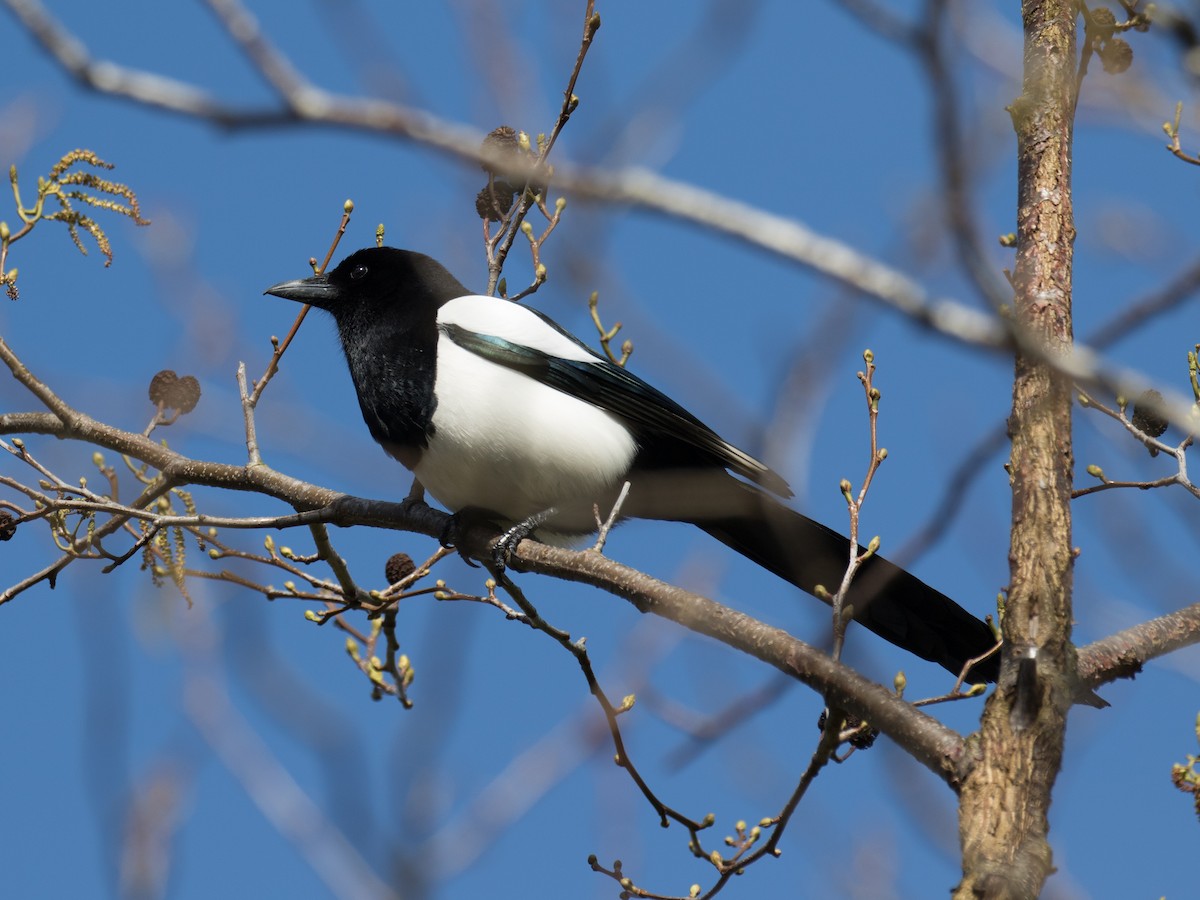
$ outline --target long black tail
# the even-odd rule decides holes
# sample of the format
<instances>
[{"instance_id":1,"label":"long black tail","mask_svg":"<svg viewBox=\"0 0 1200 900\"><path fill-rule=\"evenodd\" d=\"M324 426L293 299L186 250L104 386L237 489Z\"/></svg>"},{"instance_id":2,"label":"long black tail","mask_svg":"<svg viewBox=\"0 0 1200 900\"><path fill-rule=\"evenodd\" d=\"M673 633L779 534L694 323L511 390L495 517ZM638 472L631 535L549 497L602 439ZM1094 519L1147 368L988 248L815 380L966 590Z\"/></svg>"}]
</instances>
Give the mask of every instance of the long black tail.
<instances>
[{"instance_id":1,"label":"long black tail","mask_svg":"<svg viewBox=\"0 0 1200 900\"><path fill-rule=\"evenodd\" d=\"M639 480L629 495L634 507L629 513L638 517L692 522L732 549L810 594L820 584L832 594L840 585L849 560L849 539L786 507L765 492L723 473L707 473L657 472L652 478ZM987 653L996 643L991 627L949 598L877 554L861 566L845 601L854 608L854 619L890 643L959 674L968 661ZM995 682L999 673L999 655L995 654L972 667L967 680Z\"/></svg>"}]
</instances>

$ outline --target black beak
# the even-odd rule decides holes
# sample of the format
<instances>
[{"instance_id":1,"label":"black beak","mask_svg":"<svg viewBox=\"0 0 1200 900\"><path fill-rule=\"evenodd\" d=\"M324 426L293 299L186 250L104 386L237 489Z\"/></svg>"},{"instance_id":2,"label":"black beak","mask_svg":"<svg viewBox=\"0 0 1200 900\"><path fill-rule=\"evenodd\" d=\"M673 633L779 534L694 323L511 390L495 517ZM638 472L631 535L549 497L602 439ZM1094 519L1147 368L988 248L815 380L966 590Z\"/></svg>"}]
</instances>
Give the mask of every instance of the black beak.
<instances>
[{"instance_id":1,"label":"black beak","mask_svg":"<svg viewBox=\"0 0 1200 900\"><path fill-rule=\"evenodd\" d=\"M318 307L330 311L338 300L340 295L338 289L330 283L326 275L317 275L309 278L289 281L277 284L267 289L264 293Z\"/></svg>"}]
</instances>

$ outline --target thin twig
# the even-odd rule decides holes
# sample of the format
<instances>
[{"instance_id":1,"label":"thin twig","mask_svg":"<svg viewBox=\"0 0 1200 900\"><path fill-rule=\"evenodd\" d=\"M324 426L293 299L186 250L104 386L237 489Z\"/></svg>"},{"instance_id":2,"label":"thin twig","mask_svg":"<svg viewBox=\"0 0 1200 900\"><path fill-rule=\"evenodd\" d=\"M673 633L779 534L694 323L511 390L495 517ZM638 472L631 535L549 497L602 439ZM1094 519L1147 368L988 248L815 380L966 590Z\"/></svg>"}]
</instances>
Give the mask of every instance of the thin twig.
<instances>
[{"instance_id":1,"label":"thin twig","mask_svg":"<svg viewBox=\"0 0 1200 900\"><path fill-rule=\"evenodd\" d=\"M266 386L277 371L280 360L294 339L310 308L310 304L303 304L286 336L281 343L272 338L273 352L267 368L262 377L256 382L254 390L249 399L249 403L252 408L256 406ZM314 274L322 274L328 265L347 227L355 206L350 199L344 202L342 216L325 258L319 266L314 266Z\"/></svg>"},{"instance_id":2,"label":"thin twig","mask_svg":"<svg viewBox=\"0 0 1200 900\"><path fill-rule=\"evenodd\" d=\"M245 362L239 361L237 369L237 381L243 414L245 437L249 466L257 466L263 464L256 434L254 407L249 392Z\"/></svg>"},{"instance_id":3,"label":"thin twig","mask_svg":"<svg viewBox=\"0 0 1200 900\"><path fill-rule=\"evenodd\" d=\"M602 553L610 531L616 522L622 507L630 491L630 482L625 481L619 494L607 518L601 523L598 506L593 508L599 528L596 542L591 549L597 553Z\"/></svg>"},{"instance_id":4,"label":"thin twig","mask_svg":"<svg viewBox=\"0 0 1200 900\"><path fill-rule=\"evenodd\" d=\"M231 38L245 54L256 70L262 74L281 96L286 97L297 95L310 88L309 83L291 63L268 39L260 28L256 18L240 3L235 0L205 0Z\"/></svg>"},{"instance_id":5,"label":"thin twig","mask_svg":"<svg viewBox=\"0 0 1200 900\"><path fill-rule=\"evenodd\" d=\"M579 101L573 92L586 56L596 32L600 26L600 16L595 13L594 0L586 0L583 31L580 48L564 94L564 100L558 117L548 138L540 149L530 168L532 172L544 172L547 189L550 181L547 160L558 138ZM487 238L487 221L484 225L489 274L487 290L489 296L495 292L508 254L518 232L535 202L527 176L520 196L516 211L505 216L495 237ZM540 245L557 224L561 209L557 207L549 226L540 239L530 238L535 278L531 285L511 299L518 300L534 292L545 280L544 270L539 263ZM545 213L544 197L541 202Z\"/></svg>"},{"instance_id":6,"label":"thin twig","mask_svg":"<svg viewBox=\"0 0 1200 900\"><path fill-rule=\"evenodd\" d=\"M597 680L583 638L573 641L570 635L547 622L512 580L504 573L493 568L493 578L514 600L525 615L524 621L532 627L548 635L574 657L587 682L590 691L600 705L608 725L614 746L616 764L626 771L658 815L663 828L672 820L684 826L698 846L700 832L712 824L694 820L662 802L644 779L627 752L617 717L632 708L632 698L628 698L620 707L615 706L609 699Z\"/></svg>"},{"instance_id":7,"label":"thin twig","mask_svg":"<svg viewBox=\"0 0 1200 900\"><path fill-rule=\"evenodd\" d=\"M873 384L875 367L873 354L869 350L864 353L865 369L857 374L863 388L868 410L870 458L865 476L856 497L851 495L851 484L844 479L841 484L843 496L846 501L849 515L849 559L840 585L830 600L833 611L833 637L832 658L840 660L846 629L853 612L844 609L844 602L854 578L861 567L876 551L879 543L878 538L872 540L865 551L860 552L859 533L860 515L873 479L887 453L878 447L877 423L880 394Z\"/></svg>"}]
</instances>

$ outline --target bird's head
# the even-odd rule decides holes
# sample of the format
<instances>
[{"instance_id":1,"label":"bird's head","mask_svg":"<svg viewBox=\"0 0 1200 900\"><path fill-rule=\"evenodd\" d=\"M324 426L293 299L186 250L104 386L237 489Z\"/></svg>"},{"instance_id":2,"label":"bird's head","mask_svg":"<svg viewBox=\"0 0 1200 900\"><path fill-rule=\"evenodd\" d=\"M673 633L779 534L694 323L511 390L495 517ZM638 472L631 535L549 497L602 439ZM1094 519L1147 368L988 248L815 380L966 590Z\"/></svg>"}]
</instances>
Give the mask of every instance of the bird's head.
<instances>
[{"instance_id":1,"label":"bird's head","mask_svg":"<svg viewBox=\"0 0 1200 900\"><path fill-rule=\"evenodd\" d=\"M388 247L372 247L354 251L328 273L280 283L269 288L263 293L308 304L325 310L338 317L355 312L383 308L395 303L438 306L452 299L472 293L437 261L421 253Z\"/></svg>"}]
</instances>

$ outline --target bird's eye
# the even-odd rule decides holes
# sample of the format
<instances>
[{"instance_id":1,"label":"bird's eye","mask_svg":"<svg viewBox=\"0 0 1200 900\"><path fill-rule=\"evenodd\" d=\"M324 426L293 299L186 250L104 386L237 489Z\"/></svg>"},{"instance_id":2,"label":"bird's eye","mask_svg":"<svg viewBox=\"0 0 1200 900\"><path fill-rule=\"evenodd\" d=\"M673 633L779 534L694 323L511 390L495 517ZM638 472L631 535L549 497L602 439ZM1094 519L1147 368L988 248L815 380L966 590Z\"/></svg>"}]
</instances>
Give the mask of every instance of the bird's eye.
<instances>
[{"instance_id":1,"label":"bird's eye","mask_svg":"<svg viewBox=\"0 0 1200 900\"><path fill-rule=\"evenodd\" d=\"M365 277L368 271L367 266L359 264L353 268L350 273L350 278L353 280L359 280Z\"/></svg>"}]
</instances>

